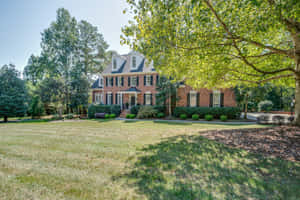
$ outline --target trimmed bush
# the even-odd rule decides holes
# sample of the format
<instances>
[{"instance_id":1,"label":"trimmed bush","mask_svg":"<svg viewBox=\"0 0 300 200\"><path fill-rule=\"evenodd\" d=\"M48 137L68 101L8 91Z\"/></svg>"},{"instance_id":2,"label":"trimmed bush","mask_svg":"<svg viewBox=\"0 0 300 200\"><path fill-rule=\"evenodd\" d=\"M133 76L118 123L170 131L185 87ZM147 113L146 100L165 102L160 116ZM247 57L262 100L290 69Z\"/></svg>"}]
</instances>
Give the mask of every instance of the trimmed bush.
<instances>
[{"instance_id":1,"label":"trimmed bush","mask_svg":"<svg viewBox=\"0 0 300 200\"><path fill-rule=\"evenodd\" d=\"M192 117L193 120L199 120L199 115L197 114L193 114Z\"/></svg>"},{"instance_id":2,"label":"trimmed bush","mask_svg":"<svg viewBox=\"0 0 300 200\"><path fill-rule=\"evenodd\" d=\"M186 114L189 119L190 117L191 119L192 115L197 114L199 115L199 118L203 118L208 114L213 116L213 118L219 119L221 115L226 115L228 119L239 119L241 112L239 108L237 107L176 107L174 110L174 116L176 117L180 117L181 114Z\"/></svg>"},{"instance_id":3,"label":"trimmed bush","mask_svg":"<svg viewBox=\"0 0 300 200\"><path fill-rule=\"evenodd\" d=\"M187 115L185 114L181 114L180 117L180 119L184 120L187 119Z\"/></svg>"},{"instance_id":4,"label":"trimmed bush","mask_svg":"<svg viewBox=\"0 0 300 200\"><path fill-rule=\"evenodd\" d=\"M135 105L137 106L132 106L130 110L130 113L133 114L137 115L139 111L139 109L142 107L139 105Z\"/></svg>"},{"instance_id":5,"label":"trimmed bush","mask_svg":"<svg viewBox=\"0 0 300 200\"><path fill-rule=\"evenodd\" d=\"M116 114L111 114L110 113L109 118L116 118Z\"/></svg>"},{"instance_id":6,"label":"trimmed bush","mask_svg":"<svg viewBox=\"0 0 300 200\"><path fill-rule=\"evenodd\" d=\"M99 105L91 104L90 106L89 104L88 111L88 116L89 118L93 118L95 117L95 113L99 113L114 114L117 116L119 116L121 112L121 110L120 105Z\"/></svg>"},{"instance_id":7,"label":"trimmed bush","mask_svg":"<svg viewBox=\"0 0 300 200\"><path fill-rule=\"evenodd\" d=\"M266 111L266 112L271 111L273 107L273 103L271 101L267 100L265 101L263 101L259 102L258 107L259 112Z\"/></svg>"},{"instance_id":8,"label":"trimmed bush","mask_svg":"<svg viewBox=\"0 0 300 200\"><path fill-rule=\"evenodd\" d=\"M161 118L165 117L165 114L163 113L158 113L157 116L157 118Z\"/></svg>"},{"instance_id":9,"label":"trimmed bush","mask_svg":"<svg viewBox=\"0 0 300 200\"><path fill-rule=\"evenodd\" d=\"M142 119L149 118L153 118L157 115L157 111L156 108L155 110L153 106L142 106L139 110L137 117L137 118Z\"/></svg>"},{"instance_id":10,"label":"trimmed bush","mask_svg":"<svg viewBox=\"0 0 300 200\"><path fill-rule=\"evenodd\" d=\"M133 119L137 116L135 114L130 114L130 119Z\"/></svg>"},{"instance_id":11,"label":"trimmed bush","mask_svg":"<svg viewBox=\"0 0 300 200\"><path fill-rule=\"evenodd\" d=\"M110 114L105 114L105 119L109 119L110 118Z\"/></svg>"},{"instance_id":12,"label":"trimmed bush","mask_svg":"<svg viewBox=\"0 0 300 200\"><path fill-rule=\"evenodd\" d=\"M213 120L213 116L208 114L206 115L205 116L205 120L209 121Z\"/></svg>"},{"instance_id":13,"label":"trimmed bush","mask_svg":"<svg viewBox=\"0 0 300 200\"><path fill-rule=\"evenodd\" d=\"M75 116L71 113L69 114L67 114L65 118L68 119L73 119L74 117Z\"/></svg>"},{"instance_id":14,"label":"trimmed bush","mask_svg":"<svg viewBox=\"0 0 300 200\"><path fill-rule=\"evenodd\" d=\"M164 106L158 105L154 105L156 106L153 106L155 110L157 110L158 113L165 113L166 109L166 107Z\"/></svg>"},{"instance_id":15,"label":"trimmed bush","mask_svg":"<svg viewBox=\"0 0 300 200\"><path fill-rule=\"evenodd\" d=\"M129 119L131 118L131 114L126 114L126 118Z\"/></svg>"},{"instance_id":16,"label":"trimmed bush","mask_svg":"<svg viewBox=\"0 0 300 200\"><path fill-rule=\"evenodd\" d=\"M225 115L221 115L220 120L224 122L227 121L227 116Z\"/></svg>"}]
</instances>

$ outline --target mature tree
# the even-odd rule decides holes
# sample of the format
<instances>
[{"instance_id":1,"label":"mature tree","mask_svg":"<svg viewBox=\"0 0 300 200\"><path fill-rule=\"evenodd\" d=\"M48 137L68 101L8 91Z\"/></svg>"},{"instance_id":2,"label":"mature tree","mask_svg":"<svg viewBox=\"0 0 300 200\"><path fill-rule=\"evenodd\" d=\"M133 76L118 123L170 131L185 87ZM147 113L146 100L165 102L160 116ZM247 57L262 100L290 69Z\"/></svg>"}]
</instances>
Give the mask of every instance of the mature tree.
<instances>
[{"instance_id":1,"label":"mature tree","mask_svg":"<svg viewBox=\"0 0 300 200\"><path fill-rule=\"evenodd\" d=\"M179 84L175 82L171 82L173 81L163 76L161 77L160 78L157 87L156 101L158 105L167 105L168 107L169 116L172 116L172 107L175 107L172 105L176 105L177 97L177 89L179 85Z\"/></svg>"},{"instance_id":2,"label":"mature tree","mask_svg":"<svg viewBox=\"0 0 300 200\"><path fill-rule=\"evenodd\" d=\"M40 80L42 79L45 71L42 63L41 62L40 57L38 56L31 55L28 61L28 63L25 67L23 73L23 75L24 79L29 81L34 85Z\"/></svg>"},{"instance_id":3,"label":"mature tree","mask_svg":"<svg viewBox=\"0 0 300 200\"><path fill-rule=\"evenodd\" d=\"M103 35L99 33L97 28L86 21L80 21L78 25L79 35L78 50L79 48L79 61L82 65L82 69L85 75L91 77L94 73L98 73L103 71L104 67L104 62L106 58L105 55L108 45L104 40Z\"/></svg>"},{"instance_id":4,"label":"mature tree","mask_svg":"<svg viewBox=\"0 0 300 200\"><path fill-rule=\"evenodd\" d=\"M25 82L19 78L19 72L16 70L14 65L10 64L11 65L5 65L1 68L0 69L0 117L4 117L4 121L7 122L8 117L23 116L24 116L27 107L26 105L27 95L26 91Z\"/></svg>"},{"instance_id":5,"label":"mature tree","mask_svg":"<svg viewBox=\"0 0 300 200\"><path fill-rule=\"evenodd\" d=\"M243 82L252 85L260 83L272 82L276 84L288 84L296 86L296 104L295 108L296 114L296 123L300 126L300 0L233 0L229 1L209 0L175 0L171 1L159 0L127 0L134 14L135 22L130 22L129 26L124 27L123 31L126 36L122 36L123 42L129 44L134 48L146 55L148 59L152 59L160 71L180 80L185 79L187 83L195 87L206 87L210 88L219 87L232 87Z\"/></svg>"}]
</instances>

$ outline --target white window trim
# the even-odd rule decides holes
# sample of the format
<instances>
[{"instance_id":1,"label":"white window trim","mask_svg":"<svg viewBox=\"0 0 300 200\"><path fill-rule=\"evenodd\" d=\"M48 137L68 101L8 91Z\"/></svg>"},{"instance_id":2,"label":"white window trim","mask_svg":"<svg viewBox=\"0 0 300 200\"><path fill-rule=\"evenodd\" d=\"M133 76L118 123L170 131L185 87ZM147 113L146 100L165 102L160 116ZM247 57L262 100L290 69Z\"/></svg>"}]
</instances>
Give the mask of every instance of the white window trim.
<instances>
[{"instance_id":1,"label":"white window trim","mask_svg":"<svg viewBox=\"0 0 300 200\"><path fill-rule=\"evenodd\" d=\"M145 95L145 105L151 105L151 92L146 92Z\"/></svg>"},{"instance_id":2,"label":"white window trim","mask_svg":"<svg viewBox=\"0 0 300 200\"><path fill-rule=\"evenodd\" d=\"M135 76L131 76L130 79L130 86L132 87L136 87L137 85L137 77ZM134 80L136 81L133 81ZM133 85L133 83L134 83L134 84Z\"/></svg>"},{"instance_id":3,"label":"white window trim","mask_svg":"<svg viewBox=\"0 0 300 200\"><path fill-rule=\"evenodd\" d=\"M197 91L190 91L189 94L190 92L190 97L189 101L191 101L189 103L190 107L197 107ZM196 98L194 100L194 106L192 103L192 97Z\"/></svg>"},{"instance_id":4,"label":"white window trim","mask_svg":"<svg viewBox=\"0 0 300 200\"><path fill-rule=\"evenodd\" d=\"M221 107L221 91L219 90L213 90L213 107ZM216 98L217 96L218 94L218 98Z\"/></svg>"}]
</instances>

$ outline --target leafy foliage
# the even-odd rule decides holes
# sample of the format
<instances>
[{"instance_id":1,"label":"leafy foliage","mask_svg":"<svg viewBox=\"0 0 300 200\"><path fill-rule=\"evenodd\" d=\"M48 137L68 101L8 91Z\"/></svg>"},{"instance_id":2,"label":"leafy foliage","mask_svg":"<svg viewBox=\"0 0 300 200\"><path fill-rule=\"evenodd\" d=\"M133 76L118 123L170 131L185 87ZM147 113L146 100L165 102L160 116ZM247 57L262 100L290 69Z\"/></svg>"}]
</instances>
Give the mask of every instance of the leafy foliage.
<instances>
[{"instance_id":1,"label":"leafy foliage","mask_svg":"<svg viewBox=\"0 0 300 200\"><path fill-rule=\"evenodd\" d=\"M193 120L199 120L199 115L197 114L193 114L192 117Z\"/></svg>"},{"instance_id":2,"label":"leafy foliage","mask_svg":"<svg viewBox=\"0 0 300 200\"><path fill-rule=\"evenodd\" d=\"M157 111L153 106L142 106L139 110L137 116L137 118L142 119L148 118L152 118L156 117Z\"/></svg>"},{"instance_id":3,"label":"leafy foliage","mask_svg":"<svg viewBox=\"0 0 300 200\"><path fill-rule=\"evenodd\" d=\"M205 120L209 121L213 120L213 116L208 114L206 115L205 116Z\"/></svg>"},{"instance_id":4,"label":"leafy foliage","mask_svg":"<svg viewBox=\"0 0 300 200\"><path fill-rule=\"evenodd\" d=\"M31 100L29 107L28 112L32 117L33 118L40 118L44 113L44 106L41 101L40 97L36 95L37 96L34 96Z\"/></svg>"},{"instance_id":5,"label":"leafy foliage","mask_svg":"<svg viewBox=\"0 0 300 200\"><path fill-rule=\"evenodd\" d=\"M271 111L273 106L273 103L271 101L265 100L267 101L261 101L258 105L259 112L260 111Z\"/></svg>"},{"instance_id":6,"label":"leafy foliage","mask_svg":"<svg viewBox=\"0 0 300 200\"><path fill-rule=\"evenodd\" d=\"M180 119L184 120L187 119L187 115L185 114L180 114Z\"/></svg>"},{"instance_id":7,"label":"leafy foliage","mask_svg":"<svg viewBox=\"0 0 300 200\"><path fill-rule=\"evenodd\" d=\"M204 118L206 114L209 114L218 119L221 115L225 115L230 119L237 119L239 118L241 113L239 108L235 107L176 107L174 111L174 115L175 117L179 117L182 114L186 114L189 118L193 116L191 115L198 114L200 118Z\"/></svg>"},{"instance_id":8,"label":"leafy foliage","mask_svg":"<svg viewBox=\"0 0 300 200\"><path fill-rule=\"evenodd\" d=\"M228 120L227 116L225 115L221 115L220 120L224 122Z\"/></svg>"},{"instance_id":9,"label":"leafy foliage","mask_svg":"<svg viewBox=\"0 0 300 200\"><path fill-rule=\"evenodd\" d=\"M5 65L0 68L0 117L4 117L4 119L6 122L8 117L22 116L26 113L27 107L26 103L27 97L27 92L25 84L25 82L19 78L19 72L16 70L14 65L10 64L11 65Z\"/></svg>"},{"instance_id":10,"label":"leafy foliage","mask_svg":"<svg viewBox=\"0 0 300 200\"><path fill-rule=\"evenodd\" d=\"M121 111L121 109L119 105L97 105L91 104L90 106L89 104L88 111L88 116L89 118L93 118L95 117L95 113L99 113L114 114L115 116L119 116ZM109 118L109 115L108 116Z\"/></svg>"}]
</instances>

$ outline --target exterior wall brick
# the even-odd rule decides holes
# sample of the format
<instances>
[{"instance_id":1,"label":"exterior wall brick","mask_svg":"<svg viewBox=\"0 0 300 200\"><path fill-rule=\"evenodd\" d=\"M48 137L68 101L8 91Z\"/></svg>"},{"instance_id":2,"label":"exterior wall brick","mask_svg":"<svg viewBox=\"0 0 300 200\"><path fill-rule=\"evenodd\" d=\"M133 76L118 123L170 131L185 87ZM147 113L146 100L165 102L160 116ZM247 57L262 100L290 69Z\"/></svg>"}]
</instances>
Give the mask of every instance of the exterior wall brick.
<instances>
[{"instance_id":1,"label":"exterior wall brick","mask_svg":"<svg viewBox=\"0 0 300 200\"><path fill-rule=\"evenodd\" d=\"M111 93L113 96L113 104L116 104L117 101L115 97L118 92L127 90L132 86L128 86L128 77L134 76L139 77L139 84L135 87L141 91L137 96L137 104L144 105L144 93L152 93L152 104L155 105L155 96L157 92L156 89L157 81L157 77L158 73L133 73L131 74L124 74L106 75L103 77L104 81L103 89L94 89L92 93L93 95L93 103L95 100L95 93L103 93L103 100L106 105L106 94ZM203 88L195 90L191 87L186 85L177 89L177 95L179 98L178 103L177 101L176 106L188 106L188 95L190 91L196 91L199 95L199 100L198 105L201 107L209 107L210 103L210 94L214 91ZM232 89L222 89L221 91L224 95L224 107L235 107L236 105L235 97L234 93ZM144 86L144 75L153 75L153 85L149 86ZM116 86L116 81L115 77L121 78L122 77L124 78L124 82L123 86ZM114 81L113 86L106 86L106 77L109 78L113 77ZM123 94L123 104L129 103L130 94Z\"/></svg>"}]
</instances>

